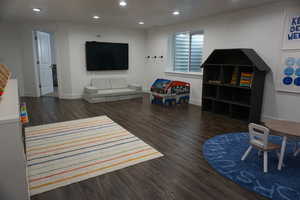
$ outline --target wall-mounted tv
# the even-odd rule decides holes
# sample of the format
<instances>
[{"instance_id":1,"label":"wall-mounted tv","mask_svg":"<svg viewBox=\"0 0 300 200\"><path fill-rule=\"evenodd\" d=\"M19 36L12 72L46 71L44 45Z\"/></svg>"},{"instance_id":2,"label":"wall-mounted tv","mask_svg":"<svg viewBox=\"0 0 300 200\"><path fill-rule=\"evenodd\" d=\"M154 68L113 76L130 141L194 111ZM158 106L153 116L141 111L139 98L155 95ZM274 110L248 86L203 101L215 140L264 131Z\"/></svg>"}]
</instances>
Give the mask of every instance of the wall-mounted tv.
<instances>
[{"instance_id":1,"label":"wall-mounted tv","mask_svg":"<svg viewBox=\"0 0 300 200\"><path fill-rule=\"evenodd\" d=\"M94 42L86 42L86 63L87 69L88 71L107 70L128 70L128 44L118 43L96 42L92 41Z\"/></svg>"}]
</instances>

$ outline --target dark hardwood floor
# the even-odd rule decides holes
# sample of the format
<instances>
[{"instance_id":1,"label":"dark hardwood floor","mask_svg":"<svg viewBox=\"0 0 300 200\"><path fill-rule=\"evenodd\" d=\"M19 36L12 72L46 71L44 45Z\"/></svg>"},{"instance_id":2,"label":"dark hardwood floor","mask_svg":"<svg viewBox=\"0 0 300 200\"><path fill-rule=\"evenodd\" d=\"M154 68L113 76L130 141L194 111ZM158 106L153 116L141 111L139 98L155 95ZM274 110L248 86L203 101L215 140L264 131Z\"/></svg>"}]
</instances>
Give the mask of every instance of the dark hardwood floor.
<instances>
[{"instance_id":1,"label":"dark hardwood floor","mask_svg":"<svg viewBox=\"0 0 300 200\"><path fill-rule=\"evenodd\" d=\"M202 152L202 145L207 139L219 134L243 131L247 130L247 123L225 117L201 111L201 107L190 105L183 105L175 107L165 107L150 104L146 94L144 98L117 102L90 104L82 100L59 100L53 97L33 98L22 98L27 104L30 120L29 126L85 118L102 115L106 115L138 137L164 154L164 157L145 162L123 169L37 195L33 196L31 200L161 200L189 200L198 199L207 200L236 199L241 200L266 199L242 188L238 185L221 176L210 167L203 157Z\"/></svg>"}]
</instances>

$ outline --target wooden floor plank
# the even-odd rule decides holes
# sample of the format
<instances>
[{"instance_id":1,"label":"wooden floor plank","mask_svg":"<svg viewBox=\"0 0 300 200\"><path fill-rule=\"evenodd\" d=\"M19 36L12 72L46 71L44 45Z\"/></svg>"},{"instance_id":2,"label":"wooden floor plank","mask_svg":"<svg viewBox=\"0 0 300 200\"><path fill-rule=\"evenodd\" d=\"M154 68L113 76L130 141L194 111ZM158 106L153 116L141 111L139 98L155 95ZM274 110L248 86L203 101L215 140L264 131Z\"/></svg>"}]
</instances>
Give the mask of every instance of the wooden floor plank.
<instances>
[{"instance_id":1,"label":"wooden floor plank","mask_svg":"<svg viewBox=\"0 0 300 200\"><path fill-rule=\"evenodd\" d=\"M192 105L181 105L174 107L165 107L150 104L147 94L143 99L104 103L90 104L82 100L60 100L52 97L32 98L21 98L27 104L30 120L29 126L80 119L102 115L106 115L133 134L165 155L161 158L149 161L120 170L47 192L33 196L31 200L136 200L185 200L201 199L205 200L222 199L239 200L266 199L245 189L223 177L213 170L204 159L202 153L202 145L204 141L216 135L225 133L247 131L247 123L202 111L200 107Z\"/></svg>"}]
</instances>

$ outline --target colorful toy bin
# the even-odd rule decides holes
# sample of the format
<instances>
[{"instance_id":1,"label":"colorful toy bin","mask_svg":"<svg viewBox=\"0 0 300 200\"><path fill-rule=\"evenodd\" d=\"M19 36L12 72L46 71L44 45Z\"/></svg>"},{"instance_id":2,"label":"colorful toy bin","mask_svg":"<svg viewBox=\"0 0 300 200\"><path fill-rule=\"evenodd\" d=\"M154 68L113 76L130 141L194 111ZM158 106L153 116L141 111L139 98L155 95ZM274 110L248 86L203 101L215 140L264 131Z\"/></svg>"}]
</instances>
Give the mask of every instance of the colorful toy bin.
<instances>
[{"instance_id":1,"label":"colorful toy bin","mask_svg":"<svg viewBox=\"0 0 300 200\"><path fill-rule=\"evenodd\" d=\"M153 84L151 87L151 91L150 100L152 104L160 104L170 106L178 104L187 104L189 103L190 95L190 84L185 82L168 80L166 79L157 79Z\"/></svg>"}]
</instances>

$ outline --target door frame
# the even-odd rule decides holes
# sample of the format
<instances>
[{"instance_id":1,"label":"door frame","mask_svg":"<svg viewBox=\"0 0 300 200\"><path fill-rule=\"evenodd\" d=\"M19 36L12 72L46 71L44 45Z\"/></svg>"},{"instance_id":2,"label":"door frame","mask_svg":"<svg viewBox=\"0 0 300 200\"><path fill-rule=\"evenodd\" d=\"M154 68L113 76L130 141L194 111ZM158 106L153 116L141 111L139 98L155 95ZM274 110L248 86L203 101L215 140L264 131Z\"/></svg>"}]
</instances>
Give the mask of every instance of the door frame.
<instances>
[{"instance_id":1,"label":"door frame","mask_svg":"<svg viewBox=\"0 0 300 200\"><path fill-rule=\"evenodd\" d=\"M61 89L60 78L61 72L60 63L58 59L57 49L57 45L56 36L55 32L37 29L32 31L33 50L33 61L35 72L35 81L36 91L37 97L41 97L41 92L40 83L41 85L40 79L39 64L37 64L38 60L38 46L36 38L36 32L40 31L41 32L45 32L50 34L51 36L51 45L51 53L55 52L54 53L55 62L57 70L57 75L58 85L57 90L58 88L58 94L57 98L60 98L61 96L61 92L60 94Z\"/></svg>"}]
</instances>

